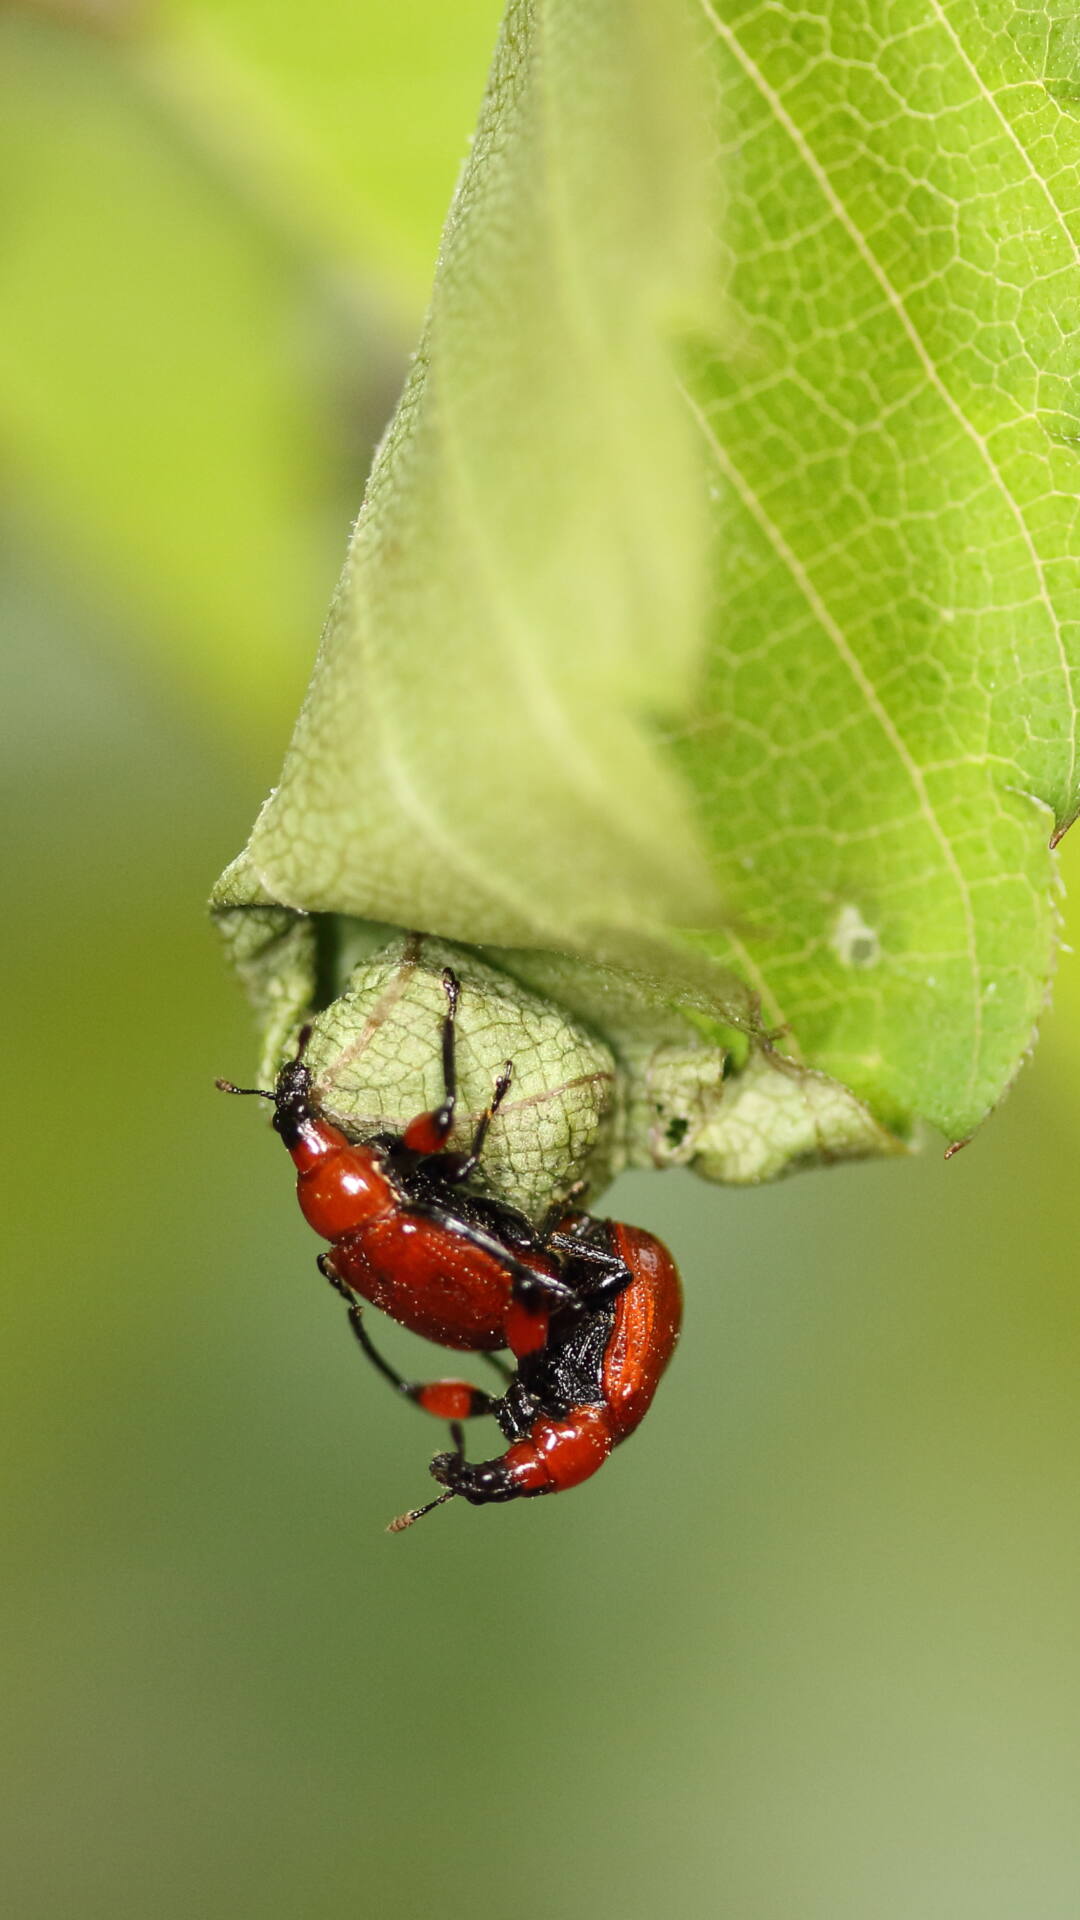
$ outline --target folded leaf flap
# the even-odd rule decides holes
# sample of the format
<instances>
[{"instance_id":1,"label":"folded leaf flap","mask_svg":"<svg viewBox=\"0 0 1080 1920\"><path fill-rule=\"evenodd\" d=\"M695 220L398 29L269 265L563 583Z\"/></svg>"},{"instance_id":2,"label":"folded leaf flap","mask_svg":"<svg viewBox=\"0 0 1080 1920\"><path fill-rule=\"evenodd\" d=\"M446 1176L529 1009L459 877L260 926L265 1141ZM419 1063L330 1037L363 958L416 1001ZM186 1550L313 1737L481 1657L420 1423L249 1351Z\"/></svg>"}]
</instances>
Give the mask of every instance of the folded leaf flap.
<instances>
[{"instance_id":1,"label":"folded leaf flap","mask_svg":"<svg viewBox=\"0 0 1080 1920\"><path fill-rule=\"evenodd\" d=\"M672 372L672 325L702 319L707 125L686 8L621 0L520 0L508 13L478 131L447 225L429 317L408 385L377 458L284 773L253 832L249 854L271 896L303 908L436 927L452 938L529 945L719 921L720 907L690 802L657 732L684 717L703 664L705 520L699 449Z\"/></svg>"}]
</instances>

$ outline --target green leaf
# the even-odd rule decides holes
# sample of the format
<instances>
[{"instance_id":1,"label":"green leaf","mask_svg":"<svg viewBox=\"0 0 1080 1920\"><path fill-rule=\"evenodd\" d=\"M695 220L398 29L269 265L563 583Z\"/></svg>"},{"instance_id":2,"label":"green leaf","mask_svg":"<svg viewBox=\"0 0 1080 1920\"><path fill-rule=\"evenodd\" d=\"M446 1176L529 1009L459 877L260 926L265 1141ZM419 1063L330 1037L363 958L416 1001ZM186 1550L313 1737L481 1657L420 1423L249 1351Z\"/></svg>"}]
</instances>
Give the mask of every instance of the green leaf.
<instances>
[{"instance_id":1,"label":"green leaf","mask_svg":"<svg viewBox=\"0 0 1080 1920\"><path fill-rule=\"evenodd\" d=\"M1075 392L1080 147L1061 36L1006 7L841 0L814 10L695 2L702 56L689 59L682 9L600 0L513 0L471 159L451 214L430 316L412 377L375 469L285 772L217 899L262 915L242 936L255 972L296 911L311 913L306 962L291 975L289 1017L336 972L318 957L327 926L378 920L496 949L517 980L550 993L609 1040L627 1079L628 1156L689 1162L717 1179L763 1179L815 1157L889 1150L919 1115L965 1139L1017 1071L1045 996L1055 942L1053 835L1076 813L1077 438ZM710 147L721 155L722 298L702 291L713 269L696 79L717 77ZM713 583L706 589L704 504L712 507ZM674 379L672 345L678 326L695 337Z\"/></svg>"},{"instance_id":2,"label":"green leaf","mask_svg":"<svg viewBox=\"0 0 1080 1920\"><path fill-rule=\"evenodd\" d=\"M656 751L649 722L684 709L701 640L703 511L692 425L672 383L659 329L695 296L704 228L700 125L687 46L649 3L512 5L471 157L450 217L432 309L408 387L376 464L283 779L254 829L248 859L272 897L304 908L435 927L451 938L534 946L712 916L715 898L681 784Z\"/></svg>"},{"instance_id":3,"label":"green leaf","mask_svg":"<svg viewBox=\"0 0 1080 1920\"><path fill-rule=\"evenodd\" d=\"M1077 321L1080 316L1080 129L1054 102L1024 55L1049 28L1049 11L930 0L889 9L850 1L806 11L705 4L720 83L731 323L724 349L699 355L691 394L714 487L720 603L706 698L675 750L703 808L722 892L748 931L708 945L758 987L767 1019L786 1025L791 1051L848 1084L890 1120L922 1113L956 1139L967 1137L1016 1071L1045 998L1056 930L1049 840L1077 811Z\"/></svg>"}]
</instances>

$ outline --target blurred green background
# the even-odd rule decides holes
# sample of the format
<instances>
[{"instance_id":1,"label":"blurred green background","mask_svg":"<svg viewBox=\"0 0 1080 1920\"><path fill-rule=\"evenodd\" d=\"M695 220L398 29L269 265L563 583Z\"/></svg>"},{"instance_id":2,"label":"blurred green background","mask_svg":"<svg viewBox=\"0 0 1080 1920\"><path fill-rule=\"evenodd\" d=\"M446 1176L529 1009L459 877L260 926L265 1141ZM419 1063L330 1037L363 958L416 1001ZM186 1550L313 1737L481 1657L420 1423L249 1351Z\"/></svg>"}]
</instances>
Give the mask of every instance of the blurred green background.
<instances>
[{"instance_id":1,"label":"blurred green background","mask_svg":"<svg viewBox=\"0 0 1080 1920\"><path fill-rule=\"evenodd\" d=\"M251 1028L204 918L203 899L274 777L371 452L404 366L497 26L498 0L189 0L168 10L73 3L0 12L0 414L2 570L8 1125L3 1796L5 1909L20 1916L473 1916L482 1906L526 1920L732 1914L735 1920L1073 1920L1080 1911L1080 1553L1079 966L1067 955L1038 1055L1006 1107L964 1154L811 1175L760 1193L710 1191L681 1176L626 1178L608 1205L669 1239L687 1279L687 1334L654 1414L598 1480L566 1499L483 1513L448 1510L399 1540L381 1527L424 1489L435 1432L369 1379L318 1276L283 1158L252 1114L214 1096L212 1076L248 1072Z\"/></svg>"}]
</instances>

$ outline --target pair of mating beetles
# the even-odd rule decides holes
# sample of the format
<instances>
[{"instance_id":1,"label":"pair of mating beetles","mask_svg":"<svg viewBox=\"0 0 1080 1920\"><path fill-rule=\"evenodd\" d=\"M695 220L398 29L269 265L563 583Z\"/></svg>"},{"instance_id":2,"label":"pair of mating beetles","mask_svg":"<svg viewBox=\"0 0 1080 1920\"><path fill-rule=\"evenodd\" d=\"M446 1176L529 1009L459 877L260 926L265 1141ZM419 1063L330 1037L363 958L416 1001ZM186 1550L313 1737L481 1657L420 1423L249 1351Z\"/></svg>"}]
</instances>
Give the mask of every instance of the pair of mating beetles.
<instances>
[{"instance_id":1,"label":"pair of mating beetles","mask_svg":"<svg viewBox=\"0 0 1080 1920\"><path fill-rule=\"evenodd\" d=\"M452 1451L436 1454L429 1469L443 1489L436 1498L390 1523L395 1532L457 1495L476 1506L565 1490L589 1478L644 1417L675 1346L682 1315L678 1272L664 1245L641 1230L561 1205L538 1227L514 1207L469 1189L490 1126L511 1084L513 1064L506 1062L466 1154L448 1149L456 1105L455 1022L461 987L448 968L442 976L448 1005L442 1028L443 1102L415 1118L398 1134L386 1132L358 1145L324 1117L312 1097L312 1075L302 1058L310 1029L302 1031L296 1056L281 1069L273 1092L217 1082L223 1092L261 1095L274 1101L274 1125L296 1166L298 1198L304 1217L331 1248L317 1259L321 1272L347 1303L350 1326L363 1351L400 1394L450 1425ZM375 1349L362 1318L361 1297L407 1328L445 1347L489 1356L504 1378L504 1392L494 1397L457 1378L422 1383L406 1381ZM462 1421L483 1414L494 1415L509 1445L500 1457L480 1463L466 1462ZM513 1372L492 1356L507 1348L517 1361Z\"/></svg>"}]
</instances>

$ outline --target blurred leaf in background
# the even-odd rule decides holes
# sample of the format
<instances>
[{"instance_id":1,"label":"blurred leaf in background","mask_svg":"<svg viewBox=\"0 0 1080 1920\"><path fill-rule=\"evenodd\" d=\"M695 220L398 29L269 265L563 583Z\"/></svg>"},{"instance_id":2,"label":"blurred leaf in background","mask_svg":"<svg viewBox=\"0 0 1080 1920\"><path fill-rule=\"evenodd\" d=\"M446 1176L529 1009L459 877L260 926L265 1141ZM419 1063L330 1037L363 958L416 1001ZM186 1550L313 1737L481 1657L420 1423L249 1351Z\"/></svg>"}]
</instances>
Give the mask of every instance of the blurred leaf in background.
<instances>
[{"instance_id":1,"label":"blurred leaf in background","mask_svg":"<svg viewBox=\"0 0 1080 1920\"><path fill-rule=\"evenodd\" d=\"M380 285L386 282L414 314L428 301L438 238L482 94L502 9L499 0L456 0L453 6L435 6L431 0L397 0L397 4L313 5L301 20L290 0L190 0L173 15L194 42L257 98L287 151L297 193L303 192L306 215L326 219Z\"/></svg>"},{"instance_id":2,"label":"blurred leaf in background","mask_svg":"<svg viewBox=\"0 0 1080 1920\"><path fill-rule=\"evenodd\" d=\"M40 565L122 609L127 643L172 665L178 687L219 715L238 751L266 756L298 696L332 576L375 438L387 415L404 365L408 300L383 288L359 252L357 225L334 217L347 190L319 192L291 162L305 128L218 53L208 27L184 13L71 6L59 9L8 7L0 16L0 161L6 181L0 273L0 438L21 537L40 546ZM405 246L417 247L417 224L431 252L434 230L402 189L397 200ZM361 115L354 121L353 166L382 147ZM479 90L483 40L473 47L473 90ZM454 177L444 149L444 192Z\"/></svg>"}]
</instances>

